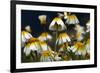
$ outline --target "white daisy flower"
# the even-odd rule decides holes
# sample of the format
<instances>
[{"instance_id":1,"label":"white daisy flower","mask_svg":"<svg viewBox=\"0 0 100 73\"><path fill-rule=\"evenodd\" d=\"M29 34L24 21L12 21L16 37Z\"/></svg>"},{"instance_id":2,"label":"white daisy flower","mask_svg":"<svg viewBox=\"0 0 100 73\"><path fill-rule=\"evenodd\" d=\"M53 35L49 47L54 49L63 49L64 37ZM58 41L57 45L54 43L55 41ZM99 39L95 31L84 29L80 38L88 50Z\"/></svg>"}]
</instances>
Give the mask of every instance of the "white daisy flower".
<instances>
[{"instance_id":1,"label":"white daisy flower","mask_svg":"<svg viewBox=\"0 0 100 73\"><path fill-rule=\"evenodd\" d=\"M47 16L45 15L41 15L37 18L39 19L41 24L46 24L46 20Z\"/></svg>"},{"instance_id":2,"label":"white daisy flower","mask_svg":"<svg viewBox=\"0 0 100 73\"><path fill-rule=\"evenodd\" d=\"M55 17L51 23L49 27L49 30L56 31L61 31L66 29L66 27L64 23L61 18L57 17Z\"/></svg>"},{"instance_id":3,"label":"white daisy flower","mask_svg":"<svg viewBox=\"0 0 100 73\"><path fill-rule=\"evenodd\" d=\"M76 55L84 55L82 56L86 55L86 50L85 45L81 42L76 42L74 46L72 47L71 48L73 52L75 52Z\"/></svg>"},{"instance_id":4,"label":"white daisy flower","mask_svg":"<svg viewBox=\"0 0 100 73\"><path fill-rule=\"evenodd\" d=\"M30 33L26 31L22 31L21 34L22 34L21 37L21 42L23 48L25 44L25 42L26 42L31 38L33 37Z\"/></svg>"},{"instance_id":5,"label":"white daisy flower","mask_svg":"<svg viewBox=\"0 0 100 73\"><path fill-rule=\"evenodd\" d=\"M71 40L67 33L60 33L56 41L56 44L60 45L66 42L70 42Z\"/></svg>"},{"instance_id":6,"label":"white daisy flower","mask_svg":"<svg viewBox=\"0 0 100 73\"><path fill-rule=\"evenodd\" d=\"M45 42L39 42L40 48L41 46L42 51L51 50L50 46L46 44L48 43Z\"/></svg>"},{"instance_id":7,"label":"white daisy flower","mask_svg":"<svg viewBox=\"0 0 100 73\"><path fill-rule=\"evenodd\" d=\"M54 61L54 56L51 51L46 50L48 51L43 51L41 54L41 56L40 61L43 62L49 62Z\"/></svg>"},{"instance_id":8,"label":"white daisy flower","mask_svg":"<svg viewBox=\"0 0 100 73\"><path fill-rule=\"evenodd\" d=\"M79 21L76 15L75 14L71 14L67 16L66 24L67 23L68 24L78 24L79 22Z\"/></svg>"},{"instance_id":9,"label":"white daisy flower","mask_svg":"<svg viewBox=\"0 0 100 73\"><path fill-rule=\"evenodd\" d=\"M28 24L25 28L26 31L31 32L32 31L30 26Z\"/></svg>"},{"instance_id":10,"label":"white daisy flower","mask_svg":"<svg viewBox=\"0 0 100 73\"><path fill-rule=\"evenodd\" d=\"M45 32L41 34L38 39L41 41L45 41L53 39L52 38L52 36L47 32Z\"/></svg>"},{"instance_id":11,"label":"white daisy flower","mask_svg":"<svg viewBox=\"0 0 100 73\"><path fill-rule=\"evenodd\" d=\"M67 19L68 17L68 13L66 12L64 12L64 19Z\"/></svg>"},{"instance_id":12,"label":"white daisy flower","mask_svg":"<svg viewBox=\"0 0 100 73\"><path fill-rule=\"evenodd\" d=\"M47 50L51 51L50 45L49 47L47 44L48 43L42 42L36 38L32 38L30 39L29 40L26 45L24 49L24 53L27 55L29 55L31 53L27 54L27 53L29 50L32 51L37 51L37 53L41 53L43 51L47 51ZM28 50L28 51L26 50L27 48Z\"/></svg>"},{"instance_id":13,"label":"white daisy flower","mask_svg":"<svg viewBox=\"0 0 100 73\"><path fill-rule=\"evenodd\" d=\"M36 51L40 52L41 50L38 43L39 43L39 40L36 38L31 38L31 40L30 38L24 48L24 52L26 55L27 57L29 55L31 51Z\"/></svg>"},{"instance_id":14,"label":"white daisy flower","mask_svg":"<svg viewBox=\"0 0 100 73\"><path fill-rule=\"evenodd\" d=\"M77 40L79 41L83 40L84 36L83 38L83 34L85 34L84 27L83 27L78 24L75 26L75 30L77 31L76 36Z\"/></svg>"},{"instance_id":15,"label":"white daisy flower","mask_svg":"<svg viewBox=\"0 0 100 73\"><path fill-rule=\"evenodd\" d=\"M63 18L66 20L68 18L68 14L69 13L65 12L62 14L63 13L58 13L58 17Z\"/></svg>"}]
</instances>

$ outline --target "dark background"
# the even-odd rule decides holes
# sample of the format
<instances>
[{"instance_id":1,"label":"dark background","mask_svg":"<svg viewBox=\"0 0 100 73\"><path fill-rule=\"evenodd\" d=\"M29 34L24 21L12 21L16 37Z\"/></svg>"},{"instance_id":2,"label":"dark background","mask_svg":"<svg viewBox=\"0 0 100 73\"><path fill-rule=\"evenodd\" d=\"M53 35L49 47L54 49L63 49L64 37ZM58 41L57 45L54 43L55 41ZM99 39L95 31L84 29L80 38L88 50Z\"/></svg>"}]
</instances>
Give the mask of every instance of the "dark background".
<instances>
[{"instance_id":1,"label":"dark background","mask_svg":"<svg viewBox=\"0 0 100 73\"><path fill-rule=\"evenodd\" d=\"M46 31L50 31L49 30L48 28L50 24L53 19L53 18L57 16L57 13L62 13L64 12L59 12L45 11L41 11L27 10L21 10L21 27L23 31L25 27L25 26L30 25L30 26L32 30L32 34L34 37L38 37L44 30L43 31L43 26L41 26L41 25L38 18L39 15L47 15L47 22ZM90 17L90 14L88 13L73 13L75 12L71 13L74 14L78 17L80 24L80 25L85 26L85 24L89 21Z\"/></svg>"}]
</instances>

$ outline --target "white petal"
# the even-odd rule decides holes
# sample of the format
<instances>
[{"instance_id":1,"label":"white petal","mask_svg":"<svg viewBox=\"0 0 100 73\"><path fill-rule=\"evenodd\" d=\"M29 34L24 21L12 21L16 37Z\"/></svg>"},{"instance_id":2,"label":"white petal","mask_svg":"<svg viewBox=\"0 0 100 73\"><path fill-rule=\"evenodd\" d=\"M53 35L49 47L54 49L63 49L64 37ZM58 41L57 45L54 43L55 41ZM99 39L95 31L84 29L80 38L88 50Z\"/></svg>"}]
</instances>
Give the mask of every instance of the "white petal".
<instances>
[{"instance_id":1,"label":"white petal","mask_svg":"<svg viewBox=\"0 0 100 73\"><path fill-rule=\"evenodd\" d=\"M33 51L34 51L38 50L36 46L37 45L31 44L29 48L30 49Z\"/></svg>"},{"instance_id":2,"label":"white petal","mask_svg":"<svg viewBox=\"0 0 100 73\"><path fill-rule=\"evenodd\" d=\"M29 33L25 35L25 38L28 39L32 38L32 35Z\"/></svg>"},{"instance_id":3,"label":"white petal","mask_svg":"<svg viewBox=\"0 0 100 73\"><path fill-rule=\"evenodd\" d=\"M30 53L32 51L30 49L25 47L24 49L24 53L26 54L27 57Z\"/></svg>"},{"instance_id":4,"label":"white petal","mask_svg":"<svg viewBox=\"0 0 100 73\"><path fill-rule=\"evenodd\" d=\"M21 37L23 43L27 42L26 41L26 39L23 34Z\"/></svg>"},{"instance_id":5,"label":"white petal","mask_svg":"<svg viewBox=\"0 0 100 73\"><path fill-rule=\"evenodd\" d=\"M60 61L61 59L61 57L56 56L55 59L56 61Z\"/></svg>"},{"instance_id":6,"label":"white petal","mask_svg":"<svg viewBox=\"0 0 100 73\"><path fill-rule=\"evenodd\" d=\"M86 54L86 50L84 50L83 52L82 50L82 55L85 56Z\"/></svg>"}]
</instances>

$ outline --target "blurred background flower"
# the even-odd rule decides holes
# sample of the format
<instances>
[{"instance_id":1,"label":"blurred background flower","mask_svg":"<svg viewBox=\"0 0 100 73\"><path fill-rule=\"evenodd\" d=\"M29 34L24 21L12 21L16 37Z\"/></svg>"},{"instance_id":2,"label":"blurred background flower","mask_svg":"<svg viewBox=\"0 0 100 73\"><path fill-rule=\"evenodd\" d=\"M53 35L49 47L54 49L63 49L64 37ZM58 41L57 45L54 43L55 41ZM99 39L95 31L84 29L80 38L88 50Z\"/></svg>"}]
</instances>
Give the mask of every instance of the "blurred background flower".
<instances>
[{"instance_id":1,"label":"blurred background flower","mask_svg":"<svg viewBox=\"0 0 100 73\"><path fill-rule=\"evenodd\" d=\"M33 37L31 34L31 28L28 24L23 31L21 33L21 47L24 47L25 43L31 38Z\"/></svg>"},{"instance_id":2,"label":"blurred background flower","mask_svg":"<svg viewBox=\"0 0 100 73\"><path fill-rule=\"evenodd\" d=\"M76 33L76 37L77 41L79 41L83 40L84 36L83 35L85 34L84 27L80 26L82 25L77 24L75 27Z\"/></svg>"},{"instance_id":3,"label":"blurred background flower","mask_svg":"<svg viewBox=\"0 0 100 73\"><path fill-rule=\"evenodd\" d=\"M58 17L59 17L66 20L68 17L68 13L66 12L65 11L62 15L62 13L57 13Z\"/></svg>"},{"instance_id":4,"label":"blurred background flower","mask_svg":"<svg viewBox=\"0 0 100 73\"><path fill-rule=\"evenodd\" d=\"M47 16L45 15L39 15L38 18L39 19L41 24L44 25L46 24L46 20Z\"/></svg>"},{"instance_id":5,"label":"blurred background flower","mask_svg":"<svg viewBox=\"0 0 100 73\"><path fill-rule=\"evenodd\" d=\"M52 37L48 32L44 32L37 38L41 41L47 41L52 39Z\"/></svg>"},{"instance_id":6,"label":"blurred background flower","mask_svg":"<svg viewBox=\"0 0 100 73\"><path fill-rule=\"evenodd\" d=\"M60 45L64 43L72 41L70 39L70 38L67 33L60 33L56 41L56 44Z\"/></svg>"},{"instance_id":7,"label":"blurred background flower","mask_svg":"<svg viewBox=\"0 0 100 73\"><path fill-rule=\"evenodd\" d=\"M86 54L86 49L84 43L80 42L76 42L72 48L71 46L72 51L75 52L76 55L80 55L85 56Z\"/></svg>"},{"instance_id":8,"label":"blurred background flower","mask_svg":"<svg viewBox=\"0 0 100 73\"><path fill-rule=\"evenodd\" d=\"M40 62L47 62L54 61L54 56L51 51L44 51L40 54L42 54L40 60Z\"/></svg>"},{"instance_id":9,"label":"blurred background flower","mask_svg":"<svg viewBox=\"0 0 100 73\"><path fill-rule=\"evenodd\" d=\"M65 23L68 24L78 24L79 22L79 21L76 15L74 14L69 13L66 18L67 19ZM66 14L66 13L65 12L65 14Z\"/></svg>"},{"instance_id":10,"label":"blurred background flower","mask_svg":"<svg viewBox=\"0 0 100 73\"><path fill-rule=\"evenodd\" d=\"M38 43L39 43L39 40L36 38L31 38L31 40L30 38L24 48L24 52L26 56L30 55L31 51L35 52L34 51L40 52L41 50Z\"/></svg>"},{"instance_id":11,"label":"blurred background flower","mask_svg":"<svg viewBox=\"0 0 100 73\"><path fill-rule=\"evenodd\" d=\"M25 43L31 38L33 37L30 33L26 31L22 31L21 34L22 34L21 37L21 46L24 47Z\"/></svg>"}]
</instances>

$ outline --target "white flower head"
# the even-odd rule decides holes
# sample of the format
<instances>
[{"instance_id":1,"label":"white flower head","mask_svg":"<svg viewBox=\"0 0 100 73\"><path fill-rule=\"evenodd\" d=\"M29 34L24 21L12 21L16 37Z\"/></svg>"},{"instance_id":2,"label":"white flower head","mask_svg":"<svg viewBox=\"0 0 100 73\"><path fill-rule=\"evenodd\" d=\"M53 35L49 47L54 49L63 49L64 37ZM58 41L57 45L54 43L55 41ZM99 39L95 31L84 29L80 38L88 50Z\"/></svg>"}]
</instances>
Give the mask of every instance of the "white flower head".
<instances>
[{"instance_id":1,"label":"white flower head","mask_svg":"<svg viewBox=\"0 0 100 73\"><path fill-rule=\"evenodd\" d=\"M77 31L76 36L77 40L79 41L83 40L84 36L83 38L83 34L85 34L84 27L83 27L78 24L75 26L76 33Z\"/></svg>"},{"instance_id":2,"label":"white flower head","mask_svg":"<svg viewBox=\"0 0 100 73\"><path fill-rule=\"evenodd\" d=\"M39 18L41 24L46 24L46 20L47 16L45 15L41 15L37 18Z\"/></svg>"},{"instance_id":3,"label":"white flower head","mask_svg":"<svg viewBox=\"0 0 100 73\"><path fill-rule=\"evenodd\" d=\"M21 40L22 48L24 46L25 42L26 42L31 38L33 37L30 33L26 31L22 31L21 34Z\"/></svg>"},{"instance_id":4,"label":"white flower head","mask_svg":"<svg viewBox=\"0 0 100 73\"><path fill-rule=\"evenodd\" d=\"M40 52L41 50L39 44L39 40L36 38L31 38L31 40L30 38L24 48L24 52L26 55L27 57L29 55L31 51L35 51Z\"/></svg>"},{"instance_id":5,"label":"white flower head","mask_svg":"<svg viewBox=\"0 0 100 73\"><path fill-rule=\"evenodd\" d=\"M68 15L67 18L66 23L69 24L78 24L79 22L79 21L76 15L74 14L70 14L72 15Z\"/></svg>"},{"instance_id":6,"label":"white flower head","mask_svg":"<svg viewBox=\"0 0 100 73\"><path fill-rule=\"evenodd\" d=\"M53 39L52 38L52 36L47 32L45 32L41 34L38 38L40 41L45 41Z\"/></svg>"},{"instance_id":7,"label":"white flower head","mask_svg":"<svg viewBox=\"0 0 100 73\"><path fill-rule=\"evenodd\" d=\"M72 49L73 51L73 53L74 51L76 55L84 55L82 56L86 55L86 50L85 45L81 42L76 42Z\"/></svg>"},{"instance_id":8,"label":"white flower head","mask_svg":"<svg viewBox=\"0 0 100 73\"><path fill-rule=\"evenodd\" d=\"M66 27L64 23L61 18L57 17L55 17L51 23L49 27L49 30L56 31L61 31L66 29Z\"/></svg>"},{"instance_id":9,"label":"white flower head","mask_svg":"<svg viewBox=\"0 0 100 73\"><path fill-rule=\"evenodd\" d=\"M45 42L39 42L40 48L41 46L42 51L47 51L47 50L51 51L51 47Z\"/></svg>"},{"instance_id":10,"label":"white flower head","mask_svg":"<svg viewBox=\"0 0 100 73\"><path fill-rule=\"evenodd\" d=\"M29 40L26 45L24 49L24 50L29 49L28 52L29 50L32 51L37 51L37 53L41 53L43 51L47 51L47 50L51 51L51 49L49 45L46 44L48 43L42 42L38 39L36 38L32 38L30 39ZM25 51L23 52L26 53L27 56L27 51Z\"/></svg>"},{"instance_id":11,"label":"white flower head","mask_svg":"<svg viewBox=\"0 0 100 73\"><path fill-rule=\"evenodd\" d=\"M26 31L31 32L31 28L28 24L25 28Z\"/></svg>"},{"instance_id":12,"label":"white flower head","mask_svg":"<svg viewBox=\"0 0 100 73\"><path fill-rule=\"evenodd\" d=\"M70 42L71 40L67 33L60 33L56 41L56 44L60 45L66 42Z\"/></svg>"},{"instance_id":13,"label":"white flower head","mask_svg":"<svg viewBox=\"0 0 100 73\"><path fill-rule=\"evenodd\" d=\"M64 19L67 19L68 17L68 13L66 12L64 12Z\"/></svg>"},{"instance_id":14,"label":"white flower head","mask_svg":"<svg viewBox=\"0 0 100 73\"><path fill-rule=\"evenodd\" d=\"M49 62L54 61L54 56L51 51L43 51L41 54L41 56L40 61L43 62Z\"/></svg>"}]
</instances>

